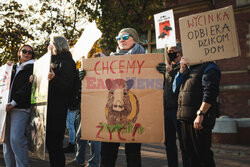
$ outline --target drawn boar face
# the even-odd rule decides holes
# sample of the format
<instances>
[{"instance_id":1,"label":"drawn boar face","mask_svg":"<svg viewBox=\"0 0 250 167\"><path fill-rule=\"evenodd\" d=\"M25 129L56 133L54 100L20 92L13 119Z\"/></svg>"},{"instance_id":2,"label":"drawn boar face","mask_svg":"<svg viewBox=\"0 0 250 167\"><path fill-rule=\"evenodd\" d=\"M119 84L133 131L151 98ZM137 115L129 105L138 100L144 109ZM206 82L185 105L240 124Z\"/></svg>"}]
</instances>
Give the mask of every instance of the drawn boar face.
<instances>
[{"instance_id":1,"label":"drawn boar face","mask_svg":"<svg viewBox=\"0 0 250 167\"><path fill-rule=\"evenodd\" d=\"M128 124L132 121L135 120L138 112L135 111L135 114L131 115L130 115L133 109L133 103L135 103L136 107L134 107L137 111L138 106L138 102L136 96L129 91L132 87L135 81L131 80L126 81L122 79L118 79L114 80L107 79L106 82L106 86L109 91L107 104L106 105L106 117L108 121L108 124L112 125L117 124ZM135 100L131 104L131 96L133 100L134 98ZM133 117L133 119L130 118Z\"/></svg>"}]
</instances>

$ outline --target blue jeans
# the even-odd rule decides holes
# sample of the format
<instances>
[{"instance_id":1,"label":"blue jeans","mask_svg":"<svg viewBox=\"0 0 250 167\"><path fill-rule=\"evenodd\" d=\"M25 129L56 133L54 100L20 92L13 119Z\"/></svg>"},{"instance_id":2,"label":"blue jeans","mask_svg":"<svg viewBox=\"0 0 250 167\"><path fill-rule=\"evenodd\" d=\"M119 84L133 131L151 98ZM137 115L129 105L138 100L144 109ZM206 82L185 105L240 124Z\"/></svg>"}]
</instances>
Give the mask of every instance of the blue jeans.
<instances>
[{"instance_id":1,"label":"blue jeans","mask_svg":"<svg viewBox=\"0 0 250 167\"><path fill-rule=\"evenodd\" d=\"M182 137L180 128L181 124L177 119L177 115L176 117L177 111L175 110L165 110L164 114L165 118L165 143L167 156L168 162L168 166L171 167L178 167L178 155L176 141L176 133L177 131L180 147L182 156L183 166L184 167L188 167L188 161L187 156L184 150L183 140Z\"/></svg>"},{"instance_id":2,"label":"blue jeans","mask_svg":"<svg viewBox=\"0 0 250 167\"><path fill-rule=\"evenodd\" d=\"M75 117L77 110L68 110L66 124L67 130L68 128L69 136L69 143L75 144L73 143L75 143L75 139L76 135L74 124L75 120Z\"/></svg>"},{"instance_id":3,"label":"blue jeans","mask_svg":"<svg viewBox=\"0 0 250 167\"><path fill-rule=\"evenodd\" d=\"M30 114L25 109L21 110L22 109L15 110L17 109L12 109L7 113L6 122L5 141L3 145L3 149L5 161L7 167L26 167L29 165L28 158L28 146L27 139L25 135L26 128L29 120Z\"/></svg>"},{"instance_id":4,"label":"blue jeans","mask_svg":"<svg viewBox=\"0 0 250 167\"><path fill-rule=\"evenodd\" d=\"M77 163L81 163L81 164L85 162L86 154L86 150L88 141L86 140L81 140L81 124L79 124L79 127L77 133L77 150L75 160ZM90 145L90 159L88 161L90 167L99 167L100 157L101 146L101 142L97 141L89 141Z\"/></svg>"}]
</instances>

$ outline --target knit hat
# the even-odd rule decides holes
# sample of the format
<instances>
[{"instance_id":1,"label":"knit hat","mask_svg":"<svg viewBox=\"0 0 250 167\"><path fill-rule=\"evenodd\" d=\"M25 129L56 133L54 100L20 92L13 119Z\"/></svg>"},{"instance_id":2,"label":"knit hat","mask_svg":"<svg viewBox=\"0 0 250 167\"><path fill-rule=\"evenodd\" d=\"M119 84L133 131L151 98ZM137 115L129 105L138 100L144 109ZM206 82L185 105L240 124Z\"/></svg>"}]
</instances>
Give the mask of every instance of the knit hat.
<instances>
[{"instance_id":1,"label":"knit hat","mask_svg":"<svg viewBox=\"0 0 250 167\"><path fill-rule=\"evenodd\" d=\"M120 30L119 34L123 32L125 32L131 35L133 38L135 42L139 42L139 38L138 34L136 30L132 28L122 28L124 29Z\"/></svg>"}]
</instances>

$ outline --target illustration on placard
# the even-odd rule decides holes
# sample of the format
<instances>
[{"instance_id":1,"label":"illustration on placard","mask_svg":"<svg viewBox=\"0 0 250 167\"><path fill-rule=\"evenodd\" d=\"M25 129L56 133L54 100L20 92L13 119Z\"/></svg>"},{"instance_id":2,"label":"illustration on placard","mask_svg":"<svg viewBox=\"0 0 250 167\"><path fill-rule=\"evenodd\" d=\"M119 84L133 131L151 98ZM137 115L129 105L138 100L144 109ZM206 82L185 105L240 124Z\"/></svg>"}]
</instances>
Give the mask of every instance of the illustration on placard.
<instances>
[{"instance_id":1,"label":"illustration on placard","mask_svg":"<svg viewBox=\"0 0 250 167\"><path fill-rule=\"evenodd\" d=\"M171 25L170 27L170 22L171 21L167 20L163 22L160 22L159 24L159 28L160 36L159 34L158 39L168 37L170 36L170 32L172 29Z\"/></svg>"}]
</instances>

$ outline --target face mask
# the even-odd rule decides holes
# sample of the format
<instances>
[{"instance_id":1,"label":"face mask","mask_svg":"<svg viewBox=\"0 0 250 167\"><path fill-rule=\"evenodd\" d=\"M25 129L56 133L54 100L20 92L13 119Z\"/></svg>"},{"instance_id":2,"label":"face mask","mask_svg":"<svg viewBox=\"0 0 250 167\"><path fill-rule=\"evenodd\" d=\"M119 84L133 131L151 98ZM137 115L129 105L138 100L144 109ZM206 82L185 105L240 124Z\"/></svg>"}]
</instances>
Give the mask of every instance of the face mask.
<instances>
[{"instance_id":1,"label":"face mask","mask_svg":"<svg viewBox=\"0 0 250 167\"><path fill-rule=\"evenodd\" d=\"M177 52L172 52L174 53L168 53L169 60L172 61L177 58Z\"/></svg>"}]
</instances>

